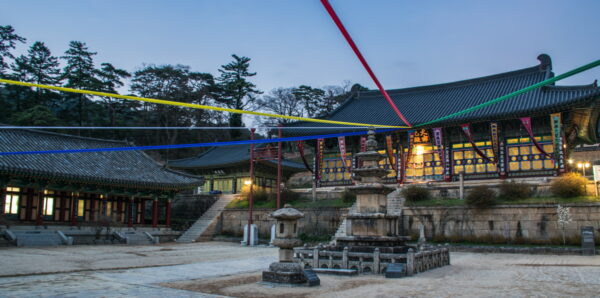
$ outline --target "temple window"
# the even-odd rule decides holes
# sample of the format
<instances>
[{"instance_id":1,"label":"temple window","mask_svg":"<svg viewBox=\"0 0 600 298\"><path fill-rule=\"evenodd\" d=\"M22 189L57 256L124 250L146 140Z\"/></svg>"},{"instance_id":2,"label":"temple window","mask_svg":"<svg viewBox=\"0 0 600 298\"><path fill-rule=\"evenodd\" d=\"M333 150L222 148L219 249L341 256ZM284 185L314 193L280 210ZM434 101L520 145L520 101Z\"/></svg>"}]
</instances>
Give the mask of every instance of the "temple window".
<instances>
[{"instance_id":1,"label":"temple window","mask_svg":"<svg viewBox=\"0 0 600 298\"><path fill-rule=\"evenodd\" d=\"M489 162L477 154L470 143L460 143L452 145L452 156L454 167L453 172L456 174L463 172L466 174L477 174L496 173L497 169L497 165L494 163L495 157L491 148L491 141L481 141L474 144L493 162Z\"/></svg>"},{"instance_id":2,"label":"temple window","mask_svg":"<svg viewBox=\"0 0 600 298\"><path fill-rule=\"evenodd\" d=\"M48 216L49 216L53 215L54 205L54 198L50 197L44 197L43 208L43 215Z\"/></svg>"},{"instance_id":3,"label":"temple window","mask_svg":"<svg viewBox=\"0 0 600 298\"><path fill-rule=\"evenodd\" d=\"M7 187L6 190L7 194L5 196L5 200L4 213L7 214L18 214L19 201L20 195L19 196L20 189L15 187Z\"/></svg>"},{"instance_id":4,"label":"temple window","mask_svg":"<svg viewBox=\"0 0 600 298\"><path fill-rule=\"evenodd\" d=\"M512 138L507 140L508 154L508 165L509 171L526 171L550 169L554 169L555 167L553 161L540 152L531 141L530 138ZM553 150L552 140L552 136L545 136L541 137L535 137L538 142L547 153L552 154Z\"/></svg>"}]
</instances>

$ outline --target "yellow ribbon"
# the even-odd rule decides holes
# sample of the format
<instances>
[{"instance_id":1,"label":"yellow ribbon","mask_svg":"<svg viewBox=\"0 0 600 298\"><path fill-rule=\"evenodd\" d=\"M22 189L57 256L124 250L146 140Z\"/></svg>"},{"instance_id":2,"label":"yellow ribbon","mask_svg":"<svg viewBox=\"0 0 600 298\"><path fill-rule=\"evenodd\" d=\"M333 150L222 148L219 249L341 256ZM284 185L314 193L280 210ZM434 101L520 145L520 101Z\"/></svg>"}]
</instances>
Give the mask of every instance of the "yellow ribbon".
<instances>
[{"instance_id":1,"label":"yellow ribbon","mask_svg":"<svg viewBox=\"0 0 600 298\"><path fill-rule=\"evenodd\" d=\"M408 126L397 126L383 125L359 123L339 121L319 119L291 116L267 113L241 110L203 105L156 99L124 95L102 92L69 88L38 84L4 79L0 79L1 83L54 90L73 93L86 94L107 97L148 102L158 104L168 105L192 108L234 113L271 117L294 120L321 123L371 127L398 128L408 128Z\"/></svg>"}]
</instances>

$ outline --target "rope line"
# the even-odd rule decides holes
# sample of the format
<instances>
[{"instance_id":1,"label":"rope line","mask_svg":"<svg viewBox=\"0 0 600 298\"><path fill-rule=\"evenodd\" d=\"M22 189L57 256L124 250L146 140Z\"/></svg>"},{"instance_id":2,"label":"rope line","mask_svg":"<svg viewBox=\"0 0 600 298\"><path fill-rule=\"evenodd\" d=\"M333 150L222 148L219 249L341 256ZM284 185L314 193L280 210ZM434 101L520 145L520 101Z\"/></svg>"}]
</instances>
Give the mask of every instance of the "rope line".
<instances>
[{"instance_id":1,"label":"rope line","mask_svg":"<svg viewBox=\"0 0 600 298\"><path fill-rule=\"evenodd\" d=\"M126 151L153 150L176 149L187 148L210 147L230 146L235 145L253 144L274 143L288 141L300 141L330 138L341 136L354 136L367 134L367 131L362 131L360 132L352 132L332 134L319 135L295 137L251 140L220 142L185 144L167 145L143 146L121 147L95 148L58 150L23 151L7 152L0 152L0 156L15 155L51 154L77 153L92 152ZM374 131L377 133L383 133L398 130L396 129L380 129Z\"/></svg>"},{"instance_id":2,"label":"rope line","mask_svg":"<svg viewBox=\"0 0 600 298\"><path fill-rule=\"evenodd\" d=\"M397 107L372 70L355 43L338 16L333 8L330 4L328 0L321 0L321 2L348 43L370 76L373 81L377 86L384 97L401 120L410 127L412 126L400 111Z\"/></svg>"},{"instance_id":3,"label":"rope line","mask_svg":"<svg viewBox=\"0 0 600 298\"><path fill-rule=\"evenodd\" d=\"M372 124L339 121L320 119L309 118L268 113L242 110L187 103L165 100L133 96L86 90L63 87L45 85L4 79L0 79L1 83L54 90L73 93L85 94L131 100L167 105L217 111L252 115L286 119L301 121L354 126L373 127L379 127L408 128L405 126L396 126Z\"/></svg>"},{"instance_id":4,"label":"rope line","mask_svg":"<svg viewBox=\"0 0 600 298\"><path fill-rule=\"evenodd\" d=\"M48 130L246 130L250 128L246 127L88 127L66 126L0 126L0 130L14 130L25 129ZM258 126L253 128L292 130L299 129L311 130L334 129L364 129L369 127L361 126L339 126L317 127L296 127Z\"/></svg>"}]
</instances>

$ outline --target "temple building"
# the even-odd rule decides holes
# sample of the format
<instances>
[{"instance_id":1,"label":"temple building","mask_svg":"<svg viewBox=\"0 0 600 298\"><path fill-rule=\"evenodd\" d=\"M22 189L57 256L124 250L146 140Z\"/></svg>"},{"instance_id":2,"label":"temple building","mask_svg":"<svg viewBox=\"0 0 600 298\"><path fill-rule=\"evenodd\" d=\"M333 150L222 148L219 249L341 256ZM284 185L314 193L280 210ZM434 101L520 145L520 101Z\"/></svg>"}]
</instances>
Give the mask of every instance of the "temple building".
<instances>
[{"instance_id":1,"label":"temple building","mask_svg":"<svg viewBox=\"0 0 600 298\"><path fill-rule=\"evenodd\" d=\"M132 227L136 226L161 227L170 225L171 201L178 192L196 188L204 182L198 177L166 169L142 151L103 151L51 154L9 155L0 155L0 214L13 225L47 226L52 225L82 226L91 225L101 219L111 218L116 224ZM127 142L81 137L63 134L31 130L0 130L0 152L55 150L69 150L124 147L131 146Z\"/></svg>"},{"instance_id":2,"label":"temple building","mask_svg":"<svg viewBox=\"0 0 600 298\"><path fill-rule=\"evenodd\" d=\"M570 86L548 85L466 113L435 122L430 121L470 108L553 77L551 58L547 54L538 55L539 65L509 72L444 84L389 90L389 94L398 108L414 127L409 129L390 129L379 133L380 153L386 153L389 157L379 163L391 172L384 180L389 183L404 182L421 182L456 181L461 172L465 179L487 179L517 177L533 177L556 176L567 171L570 151L578 144L594 144L598 142L598 117L600 113L600 89L595 81L590 85ZM318 152L318 159L314 164L317 169L315 176L320 186L344 185L352 184L351 169L356 166L355 154L364 150L364 137L347 137L344 146L340 146L337 139L318 140L311 144ZM361 91L354 93L335 110L322 118L332 120L398 126L405 125L393 111L379 91ZM310 127L331 126L327 124L303 122L299 121L287 126ZM315 131L298 129L286 135L315 135ZM319 129L317 134L338 133L335 129ZM345 158L341 158L340 147L346 147Z\"/></svg>"},{"instance_id":3,"label":"temple building","mask_svg":"<svg viewBox=\"0 0 600 298\"><path fill-rule=\"evenodd\" d=\"M180 170L184 170L194 174L202 176L205 180L203 187L199 189L200 193L214 192L231 193L239 193L243 191L244 187L250 183L250 145L236 145L232 146L213 147L195 157L168 161L168 167ZM260 144L255 147L255 186L268 192L272 191L276 188L277 174L277 158L276 147ZM299 163L284 159L283 158L281 163L282 167L283 181L288 178L294 173L306 171L305 166Z\"/></svg>"}]
</instances>

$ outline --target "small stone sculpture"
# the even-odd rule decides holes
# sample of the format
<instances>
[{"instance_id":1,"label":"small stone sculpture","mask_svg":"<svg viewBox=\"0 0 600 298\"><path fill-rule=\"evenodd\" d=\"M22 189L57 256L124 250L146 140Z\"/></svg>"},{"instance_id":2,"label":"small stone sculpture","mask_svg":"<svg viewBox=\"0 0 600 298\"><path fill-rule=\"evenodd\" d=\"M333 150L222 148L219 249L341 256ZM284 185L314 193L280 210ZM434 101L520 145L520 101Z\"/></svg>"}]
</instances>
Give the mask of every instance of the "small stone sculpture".
<instances>
[{"instance_id":1,"label":"small stone sculpture","mask_svg":"<svg viewBox=\"0 0 600 298\"><path fill-rule=\"evenodd\" d=\"M271 217L276 219L276 236L273 241L273 245L279 247L279 262L275 262L269 265L269 271L263 271L263 281L267 282L291 284L302 284L306 282L306 278L301 265L293 262L293 248L302 246L302 241L298 238L297 219L304 217L303 213L293 208L288 203L282 208L277 210L270 214Z\"/></svg>"}]
</instances>

